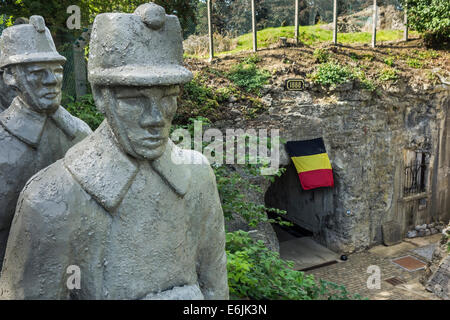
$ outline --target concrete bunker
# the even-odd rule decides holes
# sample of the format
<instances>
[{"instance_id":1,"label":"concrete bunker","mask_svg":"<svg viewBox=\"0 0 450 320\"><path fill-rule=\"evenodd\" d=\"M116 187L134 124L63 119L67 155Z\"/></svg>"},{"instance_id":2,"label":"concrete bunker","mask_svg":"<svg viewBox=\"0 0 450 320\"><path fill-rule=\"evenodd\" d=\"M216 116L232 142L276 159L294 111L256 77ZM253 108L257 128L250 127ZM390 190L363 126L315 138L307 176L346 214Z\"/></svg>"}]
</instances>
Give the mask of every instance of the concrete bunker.
<instances>
[{"instance_id":1,"label":"concrete bunker","mask_svg":"<svg viewBox=\"0 0 450 320\"><path fill-rule=\"evenodd\" d=\"M333 213L333 188L321 188L310 190L303 190L294 166L291 162L286 168L286 171L270 185L265 195L265 200L266 206L281 209L287 211L287 215L282 217L290 221L303 230L304 235L313 234L318 234L322 228L326 216Z\"/></svg>"}]
</instances>

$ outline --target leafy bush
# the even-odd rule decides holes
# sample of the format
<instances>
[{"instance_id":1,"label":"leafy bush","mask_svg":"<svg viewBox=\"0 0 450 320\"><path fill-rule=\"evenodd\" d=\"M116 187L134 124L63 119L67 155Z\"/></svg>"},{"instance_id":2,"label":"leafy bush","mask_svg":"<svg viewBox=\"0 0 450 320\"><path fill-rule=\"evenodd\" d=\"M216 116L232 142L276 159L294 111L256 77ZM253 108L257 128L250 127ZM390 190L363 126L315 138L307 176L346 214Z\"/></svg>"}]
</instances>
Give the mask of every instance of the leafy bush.
<instances>
[{"instance_id":1,"label":"leafy bush","mask_svg":"<svg viewBox=\"0 0 450 320\"><path fill-rule=\"evenodd\" d=\"M262 241L254 241L245 231L238 231L226 234L226 244L228 279L231 299L238 299L246 298L255 299L276 299L303 300L322 299L337 300L360 299L359 295L350 295L344 287L331 282L321 280L317 283L313 275L307 275L303 272L293 270L293 262L284 260L280 258L279 254L268 249L264 245Z\"/></svg>"},{"instance_id":2,"label":"leafy bush","mask_svg":"<svg viewBox=\"0 0 450 320\"><path fill-rule=\"evenodd\" d=\"M219 115L219 107L221 103L228 99L230 95L234 93L232 88L227 87L218 89L212 87L207 84L207 75L200 73L196 73L193 80L185 84L184 84L181 96L178 100L178 111L175 116L174 123L180 124L181 123L188 123L190 118L200 115L216 120Z\"/></svg>"},{"instance_id":3,"label":"leafy bush","mask_svg":"<svg viewBox=\"0 0 450 320\"><path fill-rule=\"evenodd\" d=\"M261 87L266 83L270 76L269 72L265 70L261 70L257 67L255 63L247 58L247 60L240 63L234 66L230 70L227 75L228 79L238 86L249 92L259 95Z\"/></svg>"},{"instance_id":4,"label":"leafy bush","mask_svg":"<svg viewBox=\"0 0 450 320\"><path fill-rule=\"evenodd\" d=\"M286 211L273 208L269 208L264 205L249 201L244 194L244 190L250 190L262 194L263 192L259 186L251 182L249 178L259 175L260 171L260 167L264 165L260 159L257 159L258 164L248 164L241 167L241 172L234 171L225 165L212 165L215 175L220 198L225 219L229 220L233 220L233 214L239 215L247 222L250 227L256 227L260 222L276 223L282 225L291 225L291 223L283 221L280 216L274 219L267 217L267 212L273 212L281 215L286 214ZM194 136L194 121L201 121L203 126L211 123L207 118L201 117L190 118L188 124L175 126L172 129L182 128L188 130L191 136ZM286 170L281 168L276 175L279 176ZM274 176L264 176L273 182ZM203 143L202 150L209 145L207 143ZM270 139L266 147L270 150ZM191 147L194 148L193 141L191 141ZM246 162L248 162L248 153L246 156Z\"/></svg>"},{"instance_id":5,"label":"leafy bush","mask_svg":"<svg viewBox=\"0 0 450 320\"><path fill-rule=\"evenodd\" d=\"M416 69L422 68L423 64L422 62L421 62L417 59L412 58L408 58L406 62L408 65L409 66L413 68L418 68Z\"/></svg>"},{"instance_id":6,"label":"leafy bush","mask_svg":"<svg viewBox=\"0 0 450 320\"><path fill-rule=\"evenodd\" d=\"M354 78L355 77L351 69L347 67L343 66L336 62L330 62L319 65L318 69L311 76L314 83L325 85L334 85L338 84L343 83Z\"/></svg>"},{"instance_id":7,"label":"leafy bush","mask_svg":"<svg viewBox=\"0 0 450 320\"><path fill-rule=\"evenodd\" d=\"M385 59L384 58L384 63L389 66L392 67L394 64L394 59L393 57L389 57Z\"/></svg>"},{"instance_id":8,"label":"leafy bush","mask_svg":"<svg viewBox=\"0 0 450 320\"><path fill-rule=\"evenodd\" d=\"M425 43L430 46L437 47L448 44L450 36L450 1L447 0L403 0L403 4L407 1L408 11L408 24L418 31L424 34Z\"/></svg>"},{"instance_id":9,"label":"leafy bush","mask_svg":"<svg viewBox=\"0 0 450 320\"><path fill-rule=\"evenodd\" d=\"M267 218L267 212L271 212L283 215L287 213L285 211L274 208L269 208L264 205L248 201L243 193L243 190L252 190L257 193L262 193L261 189L258 185L252 184L248 179L243 178L241 174L235 171L228 170L227 166L215 166L213 167L216 177L217 185L222 204L222 208L224 213L225 219L229 220L233 219L233 214L238 214L247 222L250 227L254 227L262 222L277 223L281 225L290 225L290 223L282 221L280 217L273 219ZM246 175L252 176L257 175L259 171L254 164L242 168Z\"/></svg>"},{"instance_id":10,"label":"leafy bush","mask_svg":"<svg viewBox=\"0 0 450 320\"><path fill-rule=\"evenodd\" d=\"M378 78L382 81L394 81L398 80L398 71L394 68L384 68L380 73Z\"/></svg>"},{"instance_id":11,"label":"leafy bush","mask_svg":"<svg viewBox=\"0 0 450 320\"><path fill-rule=\"evenodd\" d=\"M325 63L329 61L328 60L330 56L329 52L325 49L319 48L314 51L313 55L317 62L321 63Z\"/></svg>"},{"instance_id":12,"label":"leafy bush","mask_svg":"<svg viewBox=\"0 0 450 320\"><path fill-rule=\"evenodd\" d=\"M88 124L92 130L95 130L101 123L104 119L104 116L97 109L94 102L93 96L90 94L84 96L77 100L76 101L74 97L66 95L64 96L63 103L68 111L73 115L79 118Z\"/></svg>"},{"instance_id":13,"label":"leafy bush","mask_svg":"<svg viewBox=\"0 0 450 320\"><path fill-rule=\"evenodd\" d=\"M367 78L365 72L360 68L355 68L354 72L354 76L359 80L362 85L362 87L370 91L374 91L376 88L376 84L371 80Z\"/></svg>"},{"instance_id":14,"label":"leafy bush","mask_svg":"<svg viewBox=\"0 0 450 320\"><path fill-rule=\"evenodd\" d=\"M185 84L183 90L183 98L187 100L185 103L190 103L195 108L199 108L199 111L204 113L209 109L218 107L219 103L224 101L224 100L228 99L228 95L223 92L219 92L214 90L210 87L205 84L204 83L198 74L196 74L193 80Z\"/></svg>"},{"instance_id":15,"label":"leafy bush","mask_svg":"<svg viewBox=\"0 0 450 320\"><path fill-rule=\"evenodd\" d=\"M262 60L260 56L259 57L256 53L254 54L253 54L243 60L244 63L249 64L255 64L261 61Z\"/></svg>"},{"instance_id":16,"label":"leafy bush","mask_svg":"<svg viewBox=\"0 0 450 320\"><path fill-rule=\"evenodd\" d=\"M352 51L349 55L350 58L354 61L358 61L360 59L359 55L353 52Z\"/></svg>"}]
</instances>

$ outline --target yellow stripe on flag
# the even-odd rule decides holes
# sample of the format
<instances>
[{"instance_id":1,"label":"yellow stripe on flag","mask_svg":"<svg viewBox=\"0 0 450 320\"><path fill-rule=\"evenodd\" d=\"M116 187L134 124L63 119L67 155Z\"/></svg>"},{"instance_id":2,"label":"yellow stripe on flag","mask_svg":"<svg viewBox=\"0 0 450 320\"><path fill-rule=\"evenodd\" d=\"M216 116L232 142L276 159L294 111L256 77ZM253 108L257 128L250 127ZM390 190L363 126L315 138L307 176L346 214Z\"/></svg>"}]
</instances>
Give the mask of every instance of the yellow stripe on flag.
<instances>
[{"instance_id":1,"label":"yellow stripe on flag","mask_svg":"<svg viewBox=\"0 0 450 320\"><path fill-rule=\"evenodd\" d=\"M298 173L315 170L324 169L332 169L330 161L328 157L327 153L317 154L313 155L297 157L292 157L295 166Z\"/></svg>"}]
</instances>

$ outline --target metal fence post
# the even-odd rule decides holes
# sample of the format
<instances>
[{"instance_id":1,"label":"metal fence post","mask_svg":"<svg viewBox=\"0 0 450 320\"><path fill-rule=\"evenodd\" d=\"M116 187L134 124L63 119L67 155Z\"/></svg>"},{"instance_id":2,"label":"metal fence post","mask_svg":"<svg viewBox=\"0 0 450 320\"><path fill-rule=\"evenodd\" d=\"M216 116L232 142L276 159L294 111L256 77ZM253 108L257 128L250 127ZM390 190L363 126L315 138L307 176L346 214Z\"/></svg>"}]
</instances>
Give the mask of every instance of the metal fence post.
<instances>
[{"instance_id":1,"label":"metal fence post","mask_svg":"<svg viewBox=\"0 0 450 320\"><path fill-rule=\"evenodd\" d=\"M376 44L376 40L377 22L377 0L374 0L373 3L373 21L372 38L372 47L375 48Z\"/></svg>"},{"instance_id":2,"label":"metal fence post","mask_svg":"<svg viewBox=\"0 0 450 320\"><path fill-rule=\"evenodd\" d=\"M210 55L209 59L212 60L214 57L214 50L213 39L212 20L212 11L211 0L207 0L207 10L208 26L209 46L209 51Z\"/></svg>"},{"instance_id":3,"label":"metal fence post","mask_svg":"<svg viewBox=\"0 0 450 320\"><path fill-rule=\"evenodd\" d=\"M252 23L253 39L253 51L256 52L257 50L257 39L256 20L256 13L255 4L255 0L251 0L252 19Z\"/></svg>"},{"instance_id":4,"label":"metal fence post","mask_svg":"<svg viewBox=\"0 0 450 320\"><path fill-rule=\"evenodd\" d=\"M295 0L295 39L297 46L299 43L299 5L298 0Z\"/></svg>"},{"instance_id":5,"label":"metal fence post","mask_svg":"<svg viewBox=\"0 0 450 320\"><path fill-rule=\"evenodd\" d=\"M337 0L334 0L333 13L333 43L336 44L337 44Z\"/></svg>"},{"instance_id":6,"label":"metal fence post","mask_svg":"<svg viewBox=\"0 0 450 320\"><path fill-rule=\"evenodd\" d=\"M406 1L404 11L404 41L408 41L408 14L407 9L408 11L408 1Z\"/></svg>"}]
</instances>

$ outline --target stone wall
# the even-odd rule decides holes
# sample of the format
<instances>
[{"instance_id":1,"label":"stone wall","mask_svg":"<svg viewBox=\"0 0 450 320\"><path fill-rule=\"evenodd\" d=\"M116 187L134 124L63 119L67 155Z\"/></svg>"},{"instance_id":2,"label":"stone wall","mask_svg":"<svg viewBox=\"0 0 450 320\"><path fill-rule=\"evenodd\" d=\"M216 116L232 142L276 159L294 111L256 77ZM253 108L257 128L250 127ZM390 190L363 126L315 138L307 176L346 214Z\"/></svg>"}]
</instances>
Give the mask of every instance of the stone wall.
<instances>
[{"instance_id":1,"label":"stone wall","mask_svg":"<svg viewBox=\"0 0 450 320\"><path fill-rule=\"evenodd\" d=\"M308 191L302 190L293 166L284 150L281 155L282 165L288 168L285 174L268 188L265 197L267 205L288 210L289 219L313 232L317 241L338 252L351 252L361 250L383 242L382 225L394 221L399 225L399 237L404 238L407 232L417 225L448 220L450 216L449 181L450 148L448 107L450 103L449 88L443 84L432 87L426 85L413 87L400 83L371 92L357 87L353 81L330 89L309 85L305 91L293 92L284 92L282 78L275 83L265 87L263 101L269 108L267 112L252 120L237 120L232 123L222 122L222 126L240 128L279 128L281 137L286 140L304 140L323 136L334 172L335 187ZM407 196L403 195L405 184L405 167L416 153L423 153L426 164L425 191Z\"/></svg>"},{"instance_id":2,"label":"stone wall","mask_svg":"<svg viewBox=\"0 0 450 320\"><path fill-rule=\"evenodd\" d=\"M447 234L447 230L450 230L450 224L443 232L442 238L432 256L432 261L428 263L424 275L421 280L422 284L424 284L427 290L434 293L439 297L443 299L450 299L450 257L448 249L448 243L449 239Z\"/></svg>"}]
</instances>

